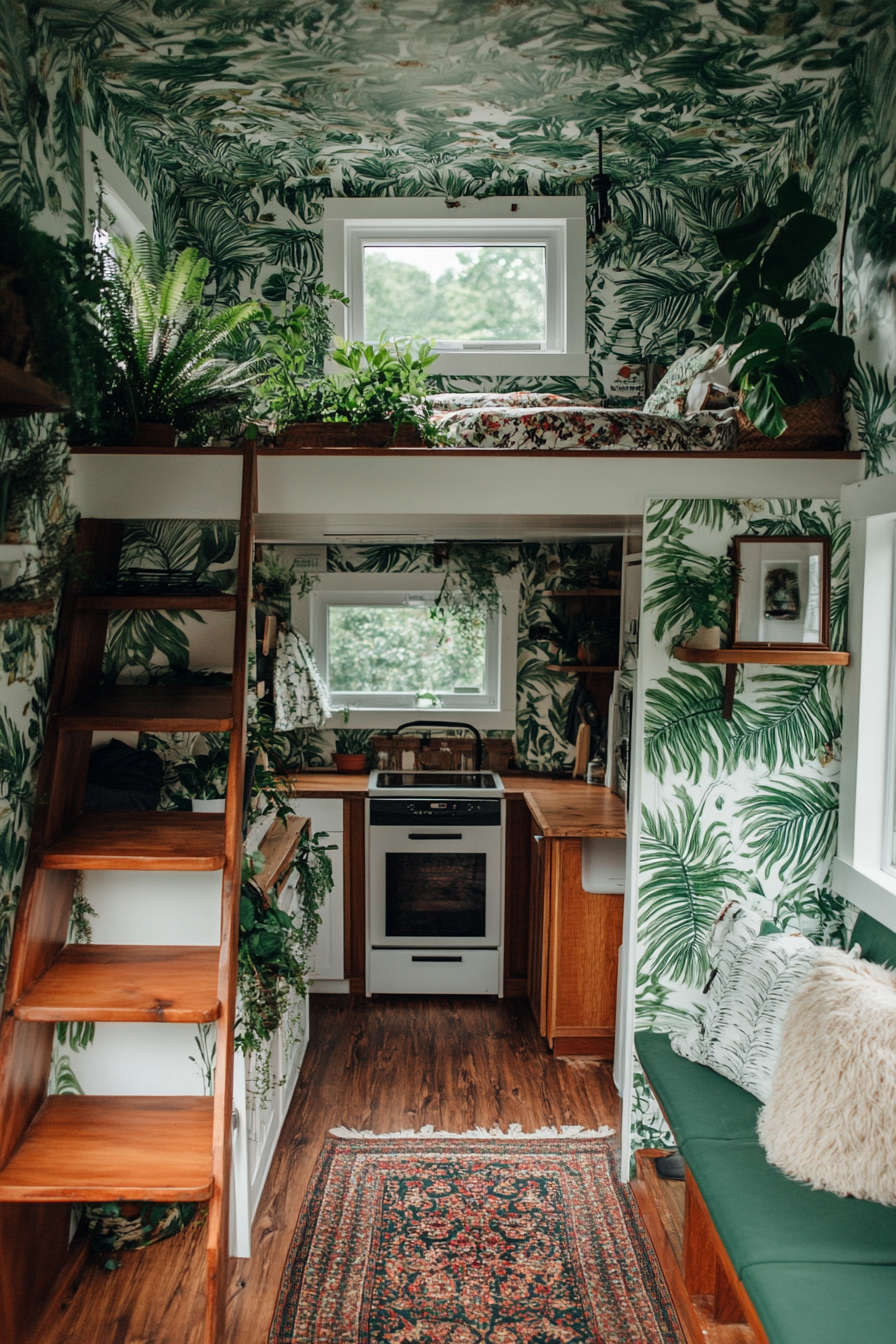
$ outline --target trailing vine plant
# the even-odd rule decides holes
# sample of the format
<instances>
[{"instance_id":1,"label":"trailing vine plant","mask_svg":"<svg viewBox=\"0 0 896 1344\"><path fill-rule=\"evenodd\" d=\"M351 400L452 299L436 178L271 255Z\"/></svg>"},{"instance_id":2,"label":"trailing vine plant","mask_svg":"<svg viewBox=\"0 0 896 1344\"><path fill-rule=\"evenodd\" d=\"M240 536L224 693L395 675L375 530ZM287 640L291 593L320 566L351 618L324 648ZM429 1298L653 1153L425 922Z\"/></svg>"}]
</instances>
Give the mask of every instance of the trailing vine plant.
<instances>
[{"instance_id":1,"label":"trailing vine plant","mask_svg":"<svg viewBox=\"0 0 896 1344\"><path fill-rule=\"evenodd\" d=\"M443 638L450 618L461 638L471 642L480 637L487 620L504 610L496 579L510 576L519 566L519 555L516 548L463 543L449 543L445 553L445 572L443 582L429 614L443 625Z\"/></svg>"},{"instance_id":2,"label":"trailing vine plant","mask_svg":"<svg viewBox=\"0 0 896 1344\"><path fill-rule=\"evenodd\" d=\"M271 1077L271 1039L279 1029L285 1034L286 1054L301 1033L301 1009L307 987L308 951L314 944L321 921L319 910L333 884L332 865L323 833L301 835L291 869L296 872L299 907L294 915L280 908L275 891L264 892L255 879L264 862L260 853L245 856L240 904L240 932L237 979L239 1006L234 1045L243 1053L254 1055L255 1071L252 1093L264 1107L273 1087L281 1085L286 1079Z\"/></svg>"}]
</instances>

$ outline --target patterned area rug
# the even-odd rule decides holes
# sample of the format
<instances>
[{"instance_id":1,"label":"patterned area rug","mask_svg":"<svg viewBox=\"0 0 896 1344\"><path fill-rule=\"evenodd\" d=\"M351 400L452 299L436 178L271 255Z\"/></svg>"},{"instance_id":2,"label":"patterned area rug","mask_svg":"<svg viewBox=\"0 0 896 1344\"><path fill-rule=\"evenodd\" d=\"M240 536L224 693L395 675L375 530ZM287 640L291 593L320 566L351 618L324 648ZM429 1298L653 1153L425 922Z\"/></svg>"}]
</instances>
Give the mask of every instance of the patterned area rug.
<instances>
[{"instance_id":1,"label":"patterned area rug","mask_svg":"<svg viewBox=\"0 0 896 1344\"><path fill-rule=\"evenodd\" d=\"M269 1339L270 1344L640 1344L681 1344L674 1311L627 1188L617 1180L614 1150L606 1138L551 1133L553 1137L396 1136L331 1138L325 1143L308 1191L288 1260Z\"/></svg>"}]
</instances>

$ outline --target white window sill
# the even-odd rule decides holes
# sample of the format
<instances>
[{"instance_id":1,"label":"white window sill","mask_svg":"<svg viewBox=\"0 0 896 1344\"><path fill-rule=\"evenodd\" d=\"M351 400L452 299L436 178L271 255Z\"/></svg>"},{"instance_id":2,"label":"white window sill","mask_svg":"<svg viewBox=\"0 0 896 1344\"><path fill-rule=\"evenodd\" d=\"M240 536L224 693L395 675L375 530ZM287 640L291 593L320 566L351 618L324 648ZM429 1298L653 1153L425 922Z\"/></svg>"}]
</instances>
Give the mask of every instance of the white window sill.
<instances>
[{"instance_id":1,"label":"white window sill","mask_svg":"<svg viewBox=\"0 0 896 1344\"><path fill-rule=\"evenodd\" d=\"M889 928L896 929L896 878L880 868L862 868L837 857L833 861L832 874L832 886L834 891Z\"/></svg>"},{"instance_id":2,"label":"white window sill","mask_svg":"<svg viewBox=\"0 0 896 1344\"><path fill-rule=\"evenodd\" d=\"M448 720L460 722L469 721L481 730L515 728L515 708L509 710L491 709L476 709L465 707L444 707L437 709L408 707L401 709L379 709L359 708L350 712L348 728L377 729L384 730L397 728L400 724L414 720ZM326 729L338 731L346 726L341 713L337 712L327 720Z\"/></svg>"}]
</instances>

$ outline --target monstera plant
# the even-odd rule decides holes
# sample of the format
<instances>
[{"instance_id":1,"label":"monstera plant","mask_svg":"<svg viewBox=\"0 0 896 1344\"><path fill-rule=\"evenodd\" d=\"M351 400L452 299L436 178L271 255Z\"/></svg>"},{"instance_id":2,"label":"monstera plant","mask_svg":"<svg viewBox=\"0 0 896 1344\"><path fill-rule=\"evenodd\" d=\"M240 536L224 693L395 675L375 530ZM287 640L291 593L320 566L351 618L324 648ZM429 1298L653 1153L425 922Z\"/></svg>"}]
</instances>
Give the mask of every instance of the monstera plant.
<instances>
[{"instance_id":1,"label":"monstera plant","mask_svg":"<svg viewBox=\"0 0 896 1344\"><path fill-rule=\"evenodd\" d=\"M813 398L830 396L835 386L843 383L855 372L853 341L833 331L837 312L832 304L814 301L792 290L795 284L828 245L836 232L835 222L812 211L812 201L794 174L784 182L771 203L761 197L747 214L714 234L724 263L722 277L704 302L704 320L709 322L711 339L725 344L740 389L744 413L763 434L776 438L788 429L781 408L797 406Z\"/></svg>"}]
</instances>

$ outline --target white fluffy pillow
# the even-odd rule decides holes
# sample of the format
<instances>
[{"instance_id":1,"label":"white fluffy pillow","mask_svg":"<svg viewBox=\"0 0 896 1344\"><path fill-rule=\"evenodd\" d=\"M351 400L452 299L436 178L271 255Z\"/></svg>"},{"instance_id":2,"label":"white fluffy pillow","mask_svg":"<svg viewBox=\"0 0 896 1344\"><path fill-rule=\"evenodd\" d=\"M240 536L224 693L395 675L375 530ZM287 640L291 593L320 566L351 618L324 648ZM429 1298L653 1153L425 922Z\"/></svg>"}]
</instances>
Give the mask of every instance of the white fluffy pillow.
<instances>
[{"instance_id":1,"label":"white fluffy pillow","mask_svg":"<svg viewBox=\"0 0 896 1344\"><path fill-rule=\"evenodd\" d=\"M768 1102L759 1118L759 1137L770 1161L784 1170L790 1177L808 1182L814 1187L896 1206L896 973L833 949L822 949L812 970L797 990L786 1018L781 1048Z\"/></svg>"},{"instance_id":2,"label":"white fluffy pillow","mask_svg":"<svg viewBox=\"0 0 896 1344\"><path fill-rule=\"evenodd\" d=\"M814 964L820 950L799 933L774 933L760 937L761 917L733 902L724 908L709 935L708 946L715 973L707 988L707 1003L702 1017L683 1035L670 1038L676 1052L710 1067L765 1101L768 1097L781 1040L785 1015L797 986Z\"/></svg>"}]
</instances>

